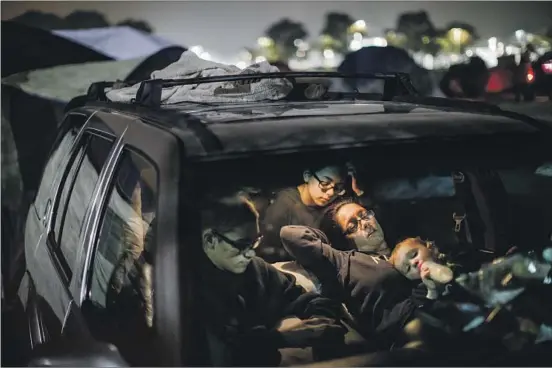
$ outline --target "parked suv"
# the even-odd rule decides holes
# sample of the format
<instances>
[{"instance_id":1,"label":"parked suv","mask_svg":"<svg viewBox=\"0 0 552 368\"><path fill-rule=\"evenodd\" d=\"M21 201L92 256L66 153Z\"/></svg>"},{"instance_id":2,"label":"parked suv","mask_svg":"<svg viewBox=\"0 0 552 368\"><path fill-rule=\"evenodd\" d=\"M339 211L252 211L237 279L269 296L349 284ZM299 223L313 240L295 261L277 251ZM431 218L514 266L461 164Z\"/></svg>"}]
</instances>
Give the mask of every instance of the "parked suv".
<instances>
[{"instance_id":1,"label":"parked suv","mask_svg":"<svg viewBox=\"0 0 552 368\"><path fill-rule=\"evenodd\" d=\"M44 169L38 192L29 210L25 230L26 272L18 290L26 315L34 365L150 365L196 366L213 364L216 352L207 342L203 328L205 324L196 296L203 283L195 274L201 243L202 223L207 201L220 200L237 191L249 191L268 202L279 189L301 184L303 170L339 158L353 163L364 192L361 200L376 213L390 245L408 235L431 239L442 249L464 260L468 271L516 246L524 250L547 245L552 231L551 128L533 119L483 104L417 97L405 76L392 74L347 76L335 73L285 73L257 78L290 78L295 91L282 100L235 103L182 103L160 106L159 99L163 85L211 83L227 80L249 83L246 76L221 77L172 82L144 82L136 99L129 104L105 102L105 83L93 85L84 104L68 112ZM382 79L385 84L382 95L329 92L316 96L305 94L314 76L317 81L348 77Z\"/></svg>"}]
</instances>

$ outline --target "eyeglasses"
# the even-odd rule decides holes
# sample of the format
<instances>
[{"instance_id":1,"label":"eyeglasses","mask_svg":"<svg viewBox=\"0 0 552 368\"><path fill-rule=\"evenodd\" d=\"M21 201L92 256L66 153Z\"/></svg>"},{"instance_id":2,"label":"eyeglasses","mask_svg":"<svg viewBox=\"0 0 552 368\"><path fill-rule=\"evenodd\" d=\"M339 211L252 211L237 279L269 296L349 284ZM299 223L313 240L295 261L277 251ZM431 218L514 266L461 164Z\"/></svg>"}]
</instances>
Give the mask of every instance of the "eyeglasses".
<instances>
[{"instance_id":1,"label":"eyeglasses","mask_svg":"<svg viewBox=\"0 0 552 368\"><path fill-rule=\"evenodd\" d=\"M250 250L257 248L259 244L262 237L260 236L254 239L243 239L233 240L227 237L216 230L212 230L213 234L236 249L240 250L240 253L245 253Z\"/></svg>"},{"instance_id":2,"label":"eyeglasses","mask_svg":"<svg viewBox=\"0 0 552 368\"><path fill-rule=\"evenodd\" d=\"M356 232L358 229L361 221L369 221L375 217L375 213L371 210L365 210L357 214L357 216L353 217L349 220L345 234L348 235Z\"/></svg>"},{"instance_id":3,"label":"eyeglasses","mask_svg":"<svg viewBox=\"0 0 552 368\"><path fill-rule=\"evenodd\" d=\"M346 190L345 185L344 183L334 183L331 181L325 181L320 179L316 174L317 173L312 172L313 177L318 181L319 187L324 193L330 190L330 189L334 189L335 193L340 196L345 194Z\"/></svg>"}]
</instances>

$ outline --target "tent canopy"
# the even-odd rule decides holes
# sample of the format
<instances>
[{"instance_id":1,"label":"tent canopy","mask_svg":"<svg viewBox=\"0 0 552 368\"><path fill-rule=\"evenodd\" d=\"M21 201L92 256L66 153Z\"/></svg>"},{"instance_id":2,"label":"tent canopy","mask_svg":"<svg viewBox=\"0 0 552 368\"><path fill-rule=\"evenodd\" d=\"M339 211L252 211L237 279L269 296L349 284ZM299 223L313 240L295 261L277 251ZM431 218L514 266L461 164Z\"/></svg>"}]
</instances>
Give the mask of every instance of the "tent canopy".
<instances>
[{"instance_id":1,"label":"tent canopy","mask_svg":"<svg viewBox=\"0 0 552 368\"><path fill-rule=\"evenodd\" d=\"M2 59L1 72L4 77L20 72L41 69L61 65L113 60L112 58L89 48L58 36L48 31L30 27L13 22L7 21L2 21L1 27Z\"/></svg>"},{"instance_id":2,"label":"tent canopy","mask_svg":"<svg viewBox=\"0 0 552 368\"><path fill-rule=\"evenodd\" d=\"M110 57L116 60L127 60L150 56L168 47L176 46L174 42L169 41L155 35L146 33L131 27L125 26L117 26L115 27L98 28L75 30L56 30L52 31L54 34L90 48Z\"/></svg>"}]
</instances>

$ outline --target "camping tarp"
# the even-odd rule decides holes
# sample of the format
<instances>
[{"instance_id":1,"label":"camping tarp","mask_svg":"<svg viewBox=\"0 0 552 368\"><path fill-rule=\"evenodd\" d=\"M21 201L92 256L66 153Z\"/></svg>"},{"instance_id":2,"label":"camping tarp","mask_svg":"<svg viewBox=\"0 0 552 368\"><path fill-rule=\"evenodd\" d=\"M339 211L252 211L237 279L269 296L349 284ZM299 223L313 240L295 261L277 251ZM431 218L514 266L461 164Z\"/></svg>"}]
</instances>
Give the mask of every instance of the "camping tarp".
<instances>
[{"instance_id":1,"label":"camping tarp","mask_svg":"<svg viewBox=\"0 0 552 368\"><path fill-rule=\"evenodd\" d=\"M60 65L76 64L88 62L114 60L112 58L89 48L58 36L48 31L34 28L8 21L2 21L1 26L1 40L2 44L1 69L2 77L25 71L47 68Z\"/></svg>"},{"instance_id":2,"label":"camping tarp","mask_svg":"<svg viewBox=\"0 0 552 368\"><path fill-rule=\"evenodd\" d=\"M153 34L149 34L145 32L126 26L111 27L76 30L56 30L52 31L54 34L90 48L110 57L116 60L126 60L147 57L171 46L177 46L174 42L169 41Z\"/></svg>"}]
</instances>

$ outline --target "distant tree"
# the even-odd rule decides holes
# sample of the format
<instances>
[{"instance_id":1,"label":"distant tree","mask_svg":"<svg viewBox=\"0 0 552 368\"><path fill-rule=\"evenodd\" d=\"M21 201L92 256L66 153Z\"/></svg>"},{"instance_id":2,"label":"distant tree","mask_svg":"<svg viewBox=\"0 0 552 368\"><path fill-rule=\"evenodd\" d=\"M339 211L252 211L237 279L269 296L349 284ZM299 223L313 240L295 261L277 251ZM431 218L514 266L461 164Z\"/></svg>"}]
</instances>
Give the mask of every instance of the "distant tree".
<instances>
[{"instance_id":1,"label":"distant tree","mask_svg":"<svg viewBox=\"0 0 552 368\"><path fill-rule=\"evenodd\" d=\"M148 33L153 33L154 29L153 28L148 22L141 20L130 19L126 19L116 24L118 26L127 26Z\"/></svg>"},{"instance_id":2,"label":"distant tree","mask_svg":"<svg viewBox=\"0 0 552 368\"><path fill-rule=\"evenodd\" d=\"M20 15L9 20L17 23L33 27L47 30L62 29L65 23L65 19L54 14L41 12L42 11L28 11Z\"/></svg>"},{"instance_id":3,"label":"distant tree","mask_svg":"<svg viewBox=\"0 0 552 368\"><path fill-rule=\"evenodd\" d=\"M86 11L78 10L73 12L65 17L60 17L54 14L37 11L28 11L19 16L11 19L11 21L37 28L48 30L73 29L85 29L109 27L110 24L102 13L94 11ZM117 25L129 26L148 33L153 33L153 28L144 20L126 19L118 23Z\"/></svg>"},{"instance_id":4,"label":"distant tree","mask_svg":"<svg viewBox=\"0 0 552 368\"><path fill-rule=\"evenodd\" d=\"M90 11L76 10L65 17L65 29L83 29L102 28L111 26L104 15L96 11Z\"/></svg>"},{"instance_id":5,"label":"distant tree","mask_svg":"<svg viewBox=\"0 0 552 368\"><path fill-rule=\"evenodd\" d=\"M434 39L438 34L437 30L430 19L426 11L420 11L418 12L410 12L399 15L395 31L397 33L403 34L405 38L405 44L406 48L415 51L422 51L434 53L438 51L439 48Z\"/></svg>"},{"instance_id":6,"label":"distant tree","mask_svg":"<svg viewBox=\"0 0 552 368\"><path fill-rule=\"evenodd\" d=\"M287 18L284 18L268 27L265 33L266 36L273 40L281 60L286 61L290 59L295 53L297 49L295 45L295 40L300 39L305 39L308 35L302 23L295 22Z\"/></svg>"},{"instance_id":7,"label":"distant tree","mask_svg":"<svg viewBox=\"0 0 552 368\"><path fill-rule=\"evenodd\" d=\"M354 22L355 20L347 14L343 13L331 12L326 14L325 23L324 27L321 33L325 36L331 37L332 41L331 43L334 50L345 54L348 50L348 32L350 27Z\"/></svg>"}]
</instances>

